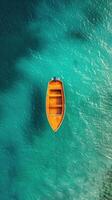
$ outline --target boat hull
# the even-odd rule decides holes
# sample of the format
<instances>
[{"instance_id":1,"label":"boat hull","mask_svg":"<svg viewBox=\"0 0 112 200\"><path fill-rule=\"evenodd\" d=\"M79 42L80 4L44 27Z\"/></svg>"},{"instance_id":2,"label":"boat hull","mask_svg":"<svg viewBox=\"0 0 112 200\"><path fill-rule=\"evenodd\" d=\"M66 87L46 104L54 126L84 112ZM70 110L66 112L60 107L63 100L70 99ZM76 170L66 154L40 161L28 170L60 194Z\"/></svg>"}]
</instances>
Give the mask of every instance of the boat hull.
<instances>
[{"instance_id":1,"label":"boat hull","mask_svg":"<svg viewBox=\"0 0 112 200\"><path fill-rule=\"evenodd\" d=\"M47 92L46 97L46 112L47 118L51 127L55 133L58 130L62 123L64 116L65 108L65 104L64 89L62 81L55 79L53 80L51 80L48 84Z\"/></svg>"}]
</instances>

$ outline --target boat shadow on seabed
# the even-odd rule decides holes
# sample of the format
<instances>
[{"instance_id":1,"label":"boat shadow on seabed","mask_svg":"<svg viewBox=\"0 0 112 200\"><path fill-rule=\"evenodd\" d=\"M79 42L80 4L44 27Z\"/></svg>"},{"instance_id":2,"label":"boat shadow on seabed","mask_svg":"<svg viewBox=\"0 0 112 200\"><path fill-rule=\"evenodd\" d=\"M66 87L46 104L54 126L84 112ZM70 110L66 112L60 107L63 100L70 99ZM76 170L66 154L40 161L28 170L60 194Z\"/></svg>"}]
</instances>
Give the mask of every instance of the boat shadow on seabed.
<instances>
[{"instance_id":1,"label":"boat shadow on seabed","mask_svg":"<svg viewBox=\"0 0 112 200\"><path fill-rule=\"evenodd\" d=\"M44 132L46 124L45 119L45 101L43 97L42 88L41 88L38 86L33 86L32 89L33 92L31 94L31 99L30 103L31 101L30 108L29 119L28 123L26 123L24 131L25 131L25 138L31 143L33 143L35 139L35 137L41 136L43 130Z\"/></svg>"}]
</instances>

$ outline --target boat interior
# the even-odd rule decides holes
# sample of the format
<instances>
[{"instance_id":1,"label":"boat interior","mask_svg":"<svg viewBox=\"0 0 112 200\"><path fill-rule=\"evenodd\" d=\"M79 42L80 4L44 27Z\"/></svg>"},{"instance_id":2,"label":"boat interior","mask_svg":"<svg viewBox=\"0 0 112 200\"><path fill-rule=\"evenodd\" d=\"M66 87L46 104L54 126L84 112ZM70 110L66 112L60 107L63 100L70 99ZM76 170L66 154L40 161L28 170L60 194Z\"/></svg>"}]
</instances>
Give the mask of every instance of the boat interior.
<instances>
[{"instance_id":1,"label":"boat interior","mask_svg":"<svg viewBox=\"0 0 112 200\"><path fill-rule=\"evenodd\" d=\"M60 89L50 89L49 96L49 114L54 114L57 115L55 114L61 115L62 113L62 90Z\"/></svg>"}]
</instances>

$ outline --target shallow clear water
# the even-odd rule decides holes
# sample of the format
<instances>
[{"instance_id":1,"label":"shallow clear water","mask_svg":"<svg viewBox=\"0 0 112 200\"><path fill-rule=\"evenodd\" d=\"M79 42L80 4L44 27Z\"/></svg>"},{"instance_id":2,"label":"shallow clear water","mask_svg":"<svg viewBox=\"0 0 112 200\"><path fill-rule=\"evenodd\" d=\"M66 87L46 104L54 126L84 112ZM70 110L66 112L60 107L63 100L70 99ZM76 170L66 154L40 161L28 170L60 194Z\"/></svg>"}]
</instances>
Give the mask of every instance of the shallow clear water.
<instances>
[{"instance_id":1,"label":"shallow clear water","mask_svg":"<svg viewBox=\"0 0 112 200\"><path fill-rule=\"evenodd\" d=\"M0 92L0 199L4 200L101 200L112 199L111 189L112 181L112 130L111 126L112 122L112 69L111 65L112 49L112 2L108 0L98 0L94 1L90 0L81 1L75 0L65 0L61 1L47 0L40 1L34 0L28 0L16 2L9 2L6 0L1 4L0 11ZM61 78L64 84L66 100L66 114L62 125L57 134L53 133L46 118L45 109L45 100L47 85L48 81L54 76Z\"/></svg>"}]
</instances>

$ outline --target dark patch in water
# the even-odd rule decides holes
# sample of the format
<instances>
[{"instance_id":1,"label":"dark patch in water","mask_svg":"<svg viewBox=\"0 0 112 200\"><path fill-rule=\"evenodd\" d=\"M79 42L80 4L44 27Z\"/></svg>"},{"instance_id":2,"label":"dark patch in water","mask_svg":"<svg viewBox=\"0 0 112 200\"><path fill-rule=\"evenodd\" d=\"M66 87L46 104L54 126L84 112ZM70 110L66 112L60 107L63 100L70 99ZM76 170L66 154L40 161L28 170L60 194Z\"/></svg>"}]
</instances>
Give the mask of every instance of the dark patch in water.
<instances>
[{"instance_id":1,"label":"dark patch in water","mask_svg":"<svg viewBox=\"0 0 112 200\"><path fill-rule=\"evenodd\" d=\"M15 194L10 195L10 199L13 200L19 200L20 199L18 194L15 193Z\"/></svg>"},{"instance_id":2,"label":"dark patch in water","mask_svg":"<svg viewBox=\"0 0 112 200\"><path fill-rule=\"evenodd\" d=\"M30 33L30 35L28 32L28 35L25 35L24 42L25 51L26 53L28 48L29 48L34 51L41 51L43 48L45 43L43 42L41 38L38 37L38 38L34 36L34 35Z\"/></svg>"},{"instance_id":3,"label":"dark patch in water","mask_svg":"<svg viewBox=\"0 0 112 200\"><path fill-rule=\"evenodd\" d=\"M5 148L6 153L10 156L12 157L10 158L15 157L16 157L17 153L17 149L16 144L15 144L8 142L10 143L6 144L4 148Z\"/></svg>"},{"instance_id":4,"label":"dark patch in water","mask_svg":"<svg viewBox=\"0 0 112 200\"><path fill-rule=\"evenodd\" d=\"M37 87L34 91L34 92L32 96L32 108L31 113L32 123L33 127L37 129L42 129L40 128L44 129L44 122L43 117L42 117L44 112L45 106L45 102L43 98L42 88Z\"/></svg>"},{"instance_id":5,"label":"dark patch in water","mask_svg":"<svg viewBox=\"0 0 112 200\"><path fill-rule=\"evenodd\" d=\"M42 106L42 94L40 89L34 89L31 99L32 104L31 109L31 126L35 128L33 129L37 129L38 127L38 122L41 126L41 121L39 117L39 116L42 111L41 112Z\"/></svg>"},{"instance_id":6,"label":"dark patch in water","mask_svg":"<svg viewBox=\"0 0 112 200\"><path fill-rule=\"evenodd\" d=\"M27 137L28 141L33 142L35 138L36 135L37 137L39 132L41 129L41 131L45 129L45 121L43 116L45 108L45 98L44 100L41 85L39 88L39 85L37 86L32 87L32 91L31 98L30 103L31 101L30 114L30 119L24 131L25 131L25 136Z\"/></svg>"},{"instance_id":7,"label":"dark patch in water","mask_svg":"<svg viewBox=\"0 0 112 200\"><path fill-rule=\"evenodd\" d=\"M8 0L3 0L0 5L0 32L1 34L14 33L14 34L20 32L24 27L26 23L30 20L35 18L35 14L34 10L35 4L37 5L39 1L40 0L27 0L21 1L23 0L15 1L13 0L9 2Z\"/></svg>"},{"instance_id":8,"label":"dark patch in water","mask_svg":"<svg viewBox=\"0 0 112 200\"><path fill-rule=\"evenodd\" d=\"M93 8L89 8L87 9L85 14L90 23L94 24L92 25L98 25L101 21L102 23L102 17L101 13L97 10Z\"/></svg>"},{"instance_id":9,"label":"dark patch in water","mask_svg":"<svg viewBox=\"0 0 112 200\"><path fill-rule=\"evenodd\" d=\"M87 41L88 37L88 35L82 31L80 30L72 30L68 33L68 37L73 40Z\"/></svg>"}]
</instances>

